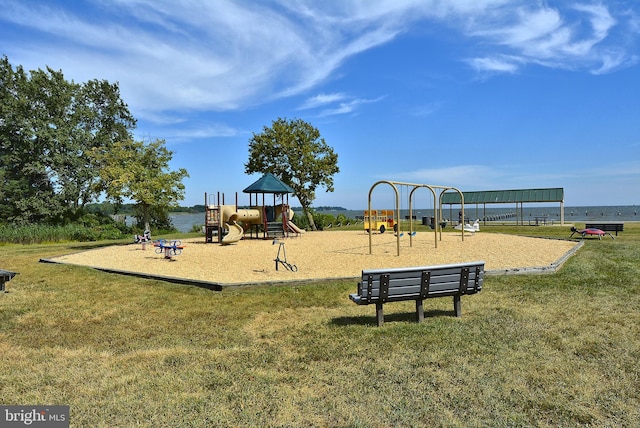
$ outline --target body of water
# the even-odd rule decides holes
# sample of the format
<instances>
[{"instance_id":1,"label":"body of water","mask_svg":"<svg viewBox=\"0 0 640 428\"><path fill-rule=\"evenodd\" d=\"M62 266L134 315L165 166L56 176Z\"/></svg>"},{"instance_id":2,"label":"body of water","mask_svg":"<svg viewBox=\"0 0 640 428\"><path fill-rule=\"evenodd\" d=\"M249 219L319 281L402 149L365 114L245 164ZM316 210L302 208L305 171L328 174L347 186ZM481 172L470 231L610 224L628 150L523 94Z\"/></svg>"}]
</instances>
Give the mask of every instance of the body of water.
<instances>
[{"instance_id":1,"label":"body of water","mask_svg":"<svg viewBox=\"0 0 640 428\"><path fill-rule=\"evenodd\" d=\"M571 207L565 206L565 223L577 222L582 223L590 221L640 221L640 206L597 206ZM481 206L471 205L465 205L465 216L470 219L482 219L486 216L488 221L516 221L516 206L497 207L494 205L485 209ZM525 224L537 217L545 217L555 223L560 221L560 205L543 207L525 206L521 213L518 207L518 219L522 213ZM204 212L195 214L172 214L171 218L174 225L180 232L189 232L196 225L204 225ZM349 218L362 217L365 209L359 210L331 211L321 212L334 215L343 214ZM443 209L443 216L448 220L457 221L459 212L457 207L451 209L447 207ZM433 209L415 209L411 212L419 222L423 217L433 216ZM401 211L401 218L408 216L408 210L405 209ZM390 209L394 207L376 207L373 209Z\"/></svg>"}]
</instances>

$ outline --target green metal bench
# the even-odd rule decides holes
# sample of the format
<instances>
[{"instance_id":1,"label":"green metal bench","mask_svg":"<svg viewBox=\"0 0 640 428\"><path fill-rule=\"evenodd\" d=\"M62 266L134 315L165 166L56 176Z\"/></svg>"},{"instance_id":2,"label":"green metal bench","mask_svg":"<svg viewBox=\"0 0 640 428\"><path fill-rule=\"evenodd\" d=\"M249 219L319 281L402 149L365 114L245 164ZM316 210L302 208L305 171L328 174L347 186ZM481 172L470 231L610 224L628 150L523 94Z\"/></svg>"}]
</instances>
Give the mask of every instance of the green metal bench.
<instances>
[{"instance_id":1,"label":"green metal bench","mask_svg":"<svg viewBox=\"0 0 640 428\"><path fill-rule=\"evenodd\" d=\"M377 325L382 326L384 322L383 305L388 302L415 300L417 323L424 320L423 299L452 296L455 316L461 317L461 295L474 294L481 291L484 275L484 261L477 262L430 266L363 270L361 280L358 284L357 293L348 296L356 304L361 305L376 304Z\"/></svg>"}]
</instances>

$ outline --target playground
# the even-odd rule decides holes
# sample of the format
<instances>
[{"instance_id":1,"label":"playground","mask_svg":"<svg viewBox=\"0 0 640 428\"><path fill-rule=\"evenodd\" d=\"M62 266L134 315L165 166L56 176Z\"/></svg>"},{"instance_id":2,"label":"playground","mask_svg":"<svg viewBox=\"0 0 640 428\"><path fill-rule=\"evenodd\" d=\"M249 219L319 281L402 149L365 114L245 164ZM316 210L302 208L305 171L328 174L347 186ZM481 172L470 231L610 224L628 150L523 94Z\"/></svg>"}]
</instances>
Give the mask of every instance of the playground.
<instances>
[{"instance_id":1,"label":"playground","mask_svg":"<svg viewBox=\"0 0 640 428\"><path fill-rule=\"evenodd\" d=\"M432 232L420 232L412 236L412 247L407 236L400 238L401 254L397 255L397 239L393 233L377 234L372 237L372 251L369 255L369 233L361 231L328 231L307 233L295 238L281 238L276 240L246 239L231 245L206 244L203 238L183 239L181 243L184 248L181 254L168 260L149 246L143 250L142 244L115 245L52 258L53 262L87 266L111 271L141 274L145 276L178 279L182 282L194 281L220 286L262 284L348 278L353 279L360 276L362 269L429 265L485 260L487 271L508 272L536 269L548 269L559 263L580 244L568 241L525 237L491 233L477 233L462 241L460 232L442 233L442 240L435 248ZM277 270L275 258L283 258L283 250L288 263L296 266L297 272L280 266Z\"/></svg>"},{"instance_id":2,"label":"playground","mask_svg":"<svg viewBox=\"0 0 640 428\"><path fill-rule=\"evenodd\" d=\"M442 233L442 197L448 189L463 195L458 189L447 186L437 186L381 180L373 184L369 192L364 230L328 231L304 233L291 220L293 214L288 203L288 196L294 190L271 174L266 174L242 191L250 195L250 208L239 208L237 193L233 204L225 203L225 194L205 195L205 238L153 240L154 251L149 251L150 232L135 237L134 244L111 246L53 258L46 261L87 266L112 272L156 278L218 289L223 286L283 283L298 283L331 279L359 279L362 270L369 269L435 265L484 260L486 272L502 273L554 271L580 245L573 242L490 233L475 233L479 227L469 225L456 231ZM403 192L407 197L410 219L414 202L414 193L419 190L426 191L433 197L432 206L436 207L433 232L403 231L399 221ZM378 185L388 185L394 191L394 210L372 210L372 193ZM266 193L273 197L273 205L266 206ZM463 201L460 216L465 219ZM383 233L388 226L390 233Z\"/></svg>"}]
</instances>

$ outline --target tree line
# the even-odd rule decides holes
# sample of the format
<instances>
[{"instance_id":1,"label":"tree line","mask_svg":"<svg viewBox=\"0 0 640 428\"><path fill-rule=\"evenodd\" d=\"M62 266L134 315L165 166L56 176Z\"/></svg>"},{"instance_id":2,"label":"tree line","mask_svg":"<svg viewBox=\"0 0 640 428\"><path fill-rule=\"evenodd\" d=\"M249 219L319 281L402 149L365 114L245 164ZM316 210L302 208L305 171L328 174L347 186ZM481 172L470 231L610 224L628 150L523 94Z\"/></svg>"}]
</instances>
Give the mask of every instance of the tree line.
<instances>
[{"instance_id":1,"label":"tree line","mask_svg":"<svg viewBox=\"0 0 640 428\"><path fill-rule=\"evenodd\" d=\"M107 203L114 214L128 202L133 201L134 216L148 229L152 226L165 229L171 226L168 213L179 208L178 202L184 199L185 188L182 180L189 175L185 168L170 171L168 165L173 153L165 147L165 140L137 141L132 136L137 123L121 96L118 84L96 79L81 83L66 80L61 70L49 68L27 71L21 66L13 66L4 55L0 60L0 203L0 225L26 226L35 225L62 226L82 222L82 217ZM249 140L249 154L244 173L272 173L293 189L312 228L316 229L311 206L318 186L333 192L333 175L339 172L337 155L321 136L318 129L299 119L278 118Z\"/></svg>"},{"instance_id":2,"label":"tree line","mask_svg":"<svg viewBox=\"0 0 640 428\"><path fill-rule=\"evenodd\" d=\"M50 68L27 71L21 66L13 67L5 55L0 60L0 183L0 222L18 225L40 224L63 225L75 222L86 213L86 205L104 198L117 205L128 199L134 200L141 219L147 223L183 198L184 186L180 181L188 175L186 170L168 171L168 163L173 153L166 149L162 139L147 143L133 140L133 132L137 122L121 97L118 84L96 79L81 83L66 80L62 72Z\"/></svg>"}]
</instances>

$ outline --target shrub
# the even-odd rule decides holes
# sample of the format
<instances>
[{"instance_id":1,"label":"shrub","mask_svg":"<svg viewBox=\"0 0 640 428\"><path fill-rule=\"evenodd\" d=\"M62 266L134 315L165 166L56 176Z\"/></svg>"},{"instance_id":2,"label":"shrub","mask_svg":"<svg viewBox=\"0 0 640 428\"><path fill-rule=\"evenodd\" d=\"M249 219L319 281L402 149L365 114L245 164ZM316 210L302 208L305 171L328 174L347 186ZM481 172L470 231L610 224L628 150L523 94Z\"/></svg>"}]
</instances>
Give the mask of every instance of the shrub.
<instances>
[{"instance_id":1,"label":"shrub","mask_svg":"<svg viewBox=\"0 0 640 428\"><path fill-rule=\"evenodd\" d=\"M313 213L314 222L318 230L322 230L330 225L336 225L336 217L330 214L325 214L314 212Z\"/></svg>"},{"instance_id":2,"label":"shrub","mask_svg":"<svg viewBox=\"0 0 640 428\"><path fill-rule=\"evenodd\" d=\"M301 229L304 230L308 230L309 228L309 222L307 218L302 212L298 211L296 211L294 217L291 219L293 223Z\"/></svg>"}]
</instances>

